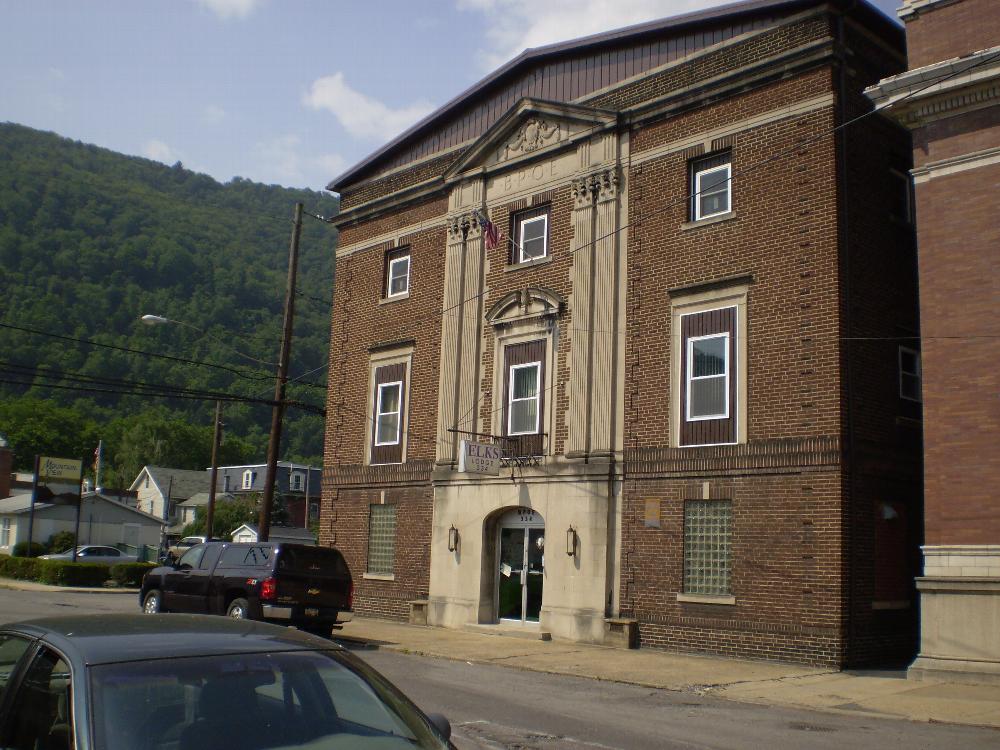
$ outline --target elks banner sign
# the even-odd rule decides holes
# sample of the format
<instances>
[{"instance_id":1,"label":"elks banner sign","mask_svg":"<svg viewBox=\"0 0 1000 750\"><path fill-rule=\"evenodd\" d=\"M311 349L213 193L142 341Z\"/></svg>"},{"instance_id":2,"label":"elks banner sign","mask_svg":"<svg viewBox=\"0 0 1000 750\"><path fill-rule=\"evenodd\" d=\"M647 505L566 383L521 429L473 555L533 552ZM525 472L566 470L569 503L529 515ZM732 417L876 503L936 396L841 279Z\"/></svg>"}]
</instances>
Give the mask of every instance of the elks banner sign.
<instances>
[{"instance_id":1,"label":"elks banner sign","mask_svg":"<svg viewBox=\"0 0 1000 750\"><path fill-rule=\"evenodd\" d=\"M500 447L492 444L475 442L468 440L462 440L459 461L459 471L464 472L499 476L503 452Z\"/></svg>"}]
</instances>

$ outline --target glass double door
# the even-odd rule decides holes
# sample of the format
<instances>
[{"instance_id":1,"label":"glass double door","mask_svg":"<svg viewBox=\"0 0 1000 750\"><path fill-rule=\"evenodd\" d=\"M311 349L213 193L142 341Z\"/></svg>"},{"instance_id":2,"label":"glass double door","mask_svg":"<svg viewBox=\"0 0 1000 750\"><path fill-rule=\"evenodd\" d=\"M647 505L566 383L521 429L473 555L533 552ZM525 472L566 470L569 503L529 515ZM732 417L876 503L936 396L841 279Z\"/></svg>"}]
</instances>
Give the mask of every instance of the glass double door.
<instances>
[{"instance_id":1,"label":"glass double door","mask_svg":"<svg viewBox=\"0 0 1000 750\"><path fill-rule=\"evenodd\" d=\"M544 526L520 526L514 527L501 527L499 543L498 600L498 616L501 621L527 623L538 623L541 610L544 573Z\"/></svg>"}]
</instances>

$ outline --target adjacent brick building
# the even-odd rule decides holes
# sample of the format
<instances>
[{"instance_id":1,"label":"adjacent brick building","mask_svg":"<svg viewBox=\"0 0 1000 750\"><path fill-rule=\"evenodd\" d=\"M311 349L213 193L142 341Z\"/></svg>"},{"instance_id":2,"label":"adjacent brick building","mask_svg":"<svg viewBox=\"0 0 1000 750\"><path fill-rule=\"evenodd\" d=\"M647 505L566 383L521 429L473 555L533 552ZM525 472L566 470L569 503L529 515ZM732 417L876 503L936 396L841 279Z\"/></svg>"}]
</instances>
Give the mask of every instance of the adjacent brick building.
<instances>
[{"instance_id":1,"label":"adjacent brick building","mask_svg":"<svg viewBox=\"0 0 1000 750\"><path fill-rule=\"evenodd\" d=\"M924 571L918 583L921 601L921 639L919 656L910 669L911 676L931 675L1000 681L1000 502L996 489L1000 482L1000 387L1000 325L995 311L1000 297L1000 224L997 220L1000 154L1000 9L993 0L906 0L898 13L906 23L910 70L882 81L868 93L885 112L912 131L921 295L922 357L922 388L924 405L925 515Z\"/></svg>"},{"instance_id":2,"label":"adjacent brick building","mask_svg":"<svg viewBox=\"0 0 1000 750\"><path fill-rule=\"evenodd\" d=\"M867 3L758 0L526 51L330 184L342 196L333 312L321 541L342 548L355 574L355 607L362 612L452 627L519 627L590 642L617 642L621 631L636 628L641 645L838 665L912 655L916 635L913 589L921 524L919 391L913 392L909 367L918 339L915 253L907 190L912 146L907 131L870 113L864 88L905 68L902 31ZM498 477L460 470L463 439L496 446L506 459Z\"/></svg>"}]
</instances>

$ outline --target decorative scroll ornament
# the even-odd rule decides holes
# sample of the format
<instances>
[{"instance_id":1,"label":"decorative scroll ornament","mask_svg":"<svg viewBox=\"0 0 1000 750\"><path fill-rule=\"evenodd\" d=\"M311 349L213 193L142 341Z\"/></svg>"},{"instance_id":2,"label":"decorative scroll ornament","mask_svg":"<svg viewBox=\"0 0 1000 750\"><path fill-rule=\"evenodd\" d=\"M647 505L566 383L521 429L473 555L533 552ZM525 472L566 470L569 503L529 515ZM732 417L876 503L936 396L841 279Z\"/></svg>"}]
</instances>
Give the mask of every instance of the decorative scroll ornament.
<instances>
[{"instance_id":1,"label":"decorative scroll ornament","mask_svg":"<svg viewBox=\"0 0 1000 750\"><path fill-rule=\"evenodd\" d=\"M618 194L620 177L616 168L612 168L601 173L595 176L595 181L597 184L598 196L598 200L602 202L615 199Z\"/></svg>"},{"instance_id":2,"label":"decorative scroll ornament","mask_svg":"<svg viewBox=\"0 0 1000 750\"><path fill-rule=\"evenodd\" d=\"M507 142L498 152L497 157L498 161L503 161L519 155L530 153L559 141L561 129L559 123L549 123L539 119L530 119L525 122L512 139Z\"/></svg>"}]
</instances>

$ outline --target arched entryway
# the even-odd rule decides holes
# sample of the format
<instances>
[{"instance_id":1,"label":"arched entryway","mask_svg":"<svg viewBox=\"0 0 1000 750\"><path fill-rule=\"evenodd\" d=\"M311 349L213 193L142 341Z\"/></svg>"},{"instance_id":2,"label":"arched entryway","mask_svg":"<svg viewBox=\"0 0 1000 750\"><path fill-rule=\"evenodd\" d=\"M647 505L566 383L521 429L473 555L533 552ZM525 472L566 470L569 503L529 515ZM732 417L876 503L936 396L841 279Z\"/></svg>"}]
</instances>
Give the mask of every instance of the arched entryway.
<instances>
[{"instance_id":1,"label":"arched entryway","mask_svg":"<svg viewBox=\"0 0 1000 750\"><path fill-rule=\"evenodd\" d=\"M527 507L519 507L504 512L496 522L496 572L495 601L497 617L501 623L516 624L539 623L544 583L544 520L540 514Z\"/></svg>"}]
</instances>

